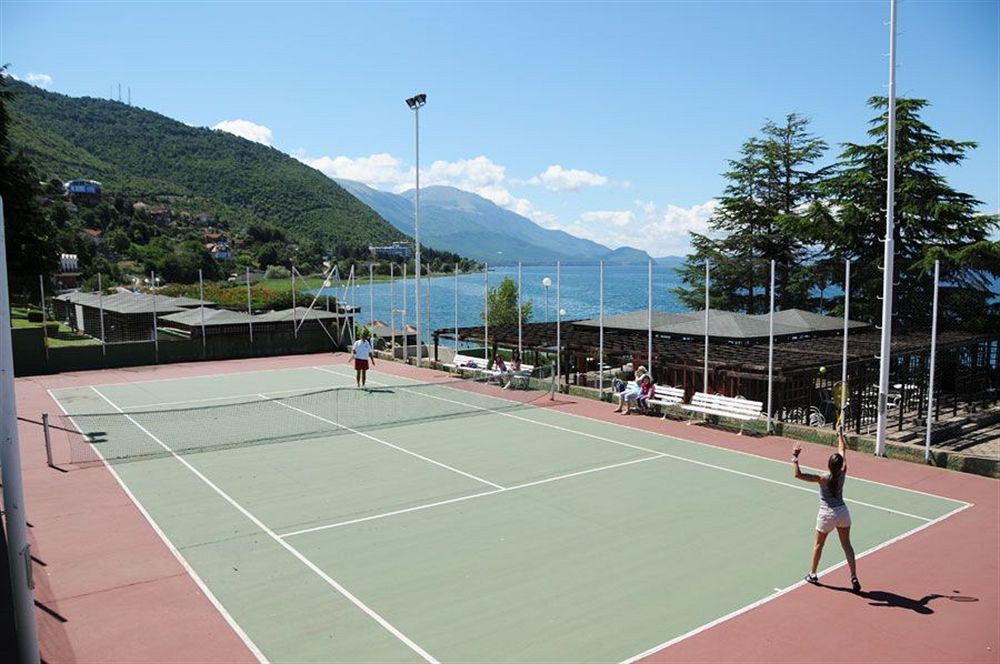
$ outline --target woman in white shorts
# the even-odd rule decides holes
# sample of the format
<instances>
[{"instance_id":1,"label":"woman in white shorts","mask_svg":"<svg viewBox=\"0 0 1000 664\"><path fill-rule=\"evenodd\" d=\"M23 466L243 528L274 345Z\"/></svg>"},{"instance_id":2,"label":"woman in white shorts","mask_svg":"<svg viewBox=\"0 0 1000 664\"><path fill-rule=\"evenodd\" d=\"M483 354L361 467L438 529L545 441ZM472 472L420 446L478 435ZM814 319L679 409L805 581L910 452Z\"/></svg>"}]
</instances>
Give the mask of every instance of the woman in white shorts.
<instances>
[{"instance_id":1,"label":"woman in white shorts","mask_svg":"<svg viewBox=\"0 0 1000 664\"><path fill-rule=\"evenodd\" d=\"M843 497L843 489L847 471L846 454L847 447L842 428L838 430L838 452L831 455L828 460L828 474L822 475L804 473L800 470L798 459L802 446L797 443L793 448L793 456L792 461L795 478L819 484L820 504L816 525L816 534L810 571L804 579L811 583L818 583L817 570L828 534L836 528L850 571L853 591L857 593L861 591L861 585L857 577L855 554L850 538L851 516Z\"/></svg>"}]
</instances>

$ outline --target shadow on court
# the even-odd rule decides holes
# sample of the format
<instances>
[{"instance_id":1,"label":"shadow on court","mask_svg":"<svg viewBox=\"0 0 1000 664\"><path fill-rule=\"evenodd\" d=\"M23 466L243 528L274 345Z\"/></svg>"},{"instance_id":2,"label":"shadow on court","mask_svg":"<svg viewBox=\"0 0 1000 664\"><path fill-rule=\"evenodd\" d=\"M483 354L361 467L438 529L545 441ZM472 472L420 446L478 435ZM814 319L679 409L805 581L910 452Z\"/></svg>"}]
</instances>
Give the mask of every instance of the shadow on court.
<instances>
[{"instance_id":1,"label":"shadow on court","mask_svg":"<svg viewBox=\"0 0 1000 664\"><path fill-rule=\"evenodd\" d=\"M863 590L857 595L869 601L869 605L877 607L886 607L907 609L923 615L933 614L934 610L929 605L933 600L944 599L956 602L979 602L978 598L958 594L944 595L935 593L926 595L919 599L915 599L884 590ZM815 584L820 587L839 592L844 592L855 594L851 588L819 584Z\"/></svg>"}]
</instances>

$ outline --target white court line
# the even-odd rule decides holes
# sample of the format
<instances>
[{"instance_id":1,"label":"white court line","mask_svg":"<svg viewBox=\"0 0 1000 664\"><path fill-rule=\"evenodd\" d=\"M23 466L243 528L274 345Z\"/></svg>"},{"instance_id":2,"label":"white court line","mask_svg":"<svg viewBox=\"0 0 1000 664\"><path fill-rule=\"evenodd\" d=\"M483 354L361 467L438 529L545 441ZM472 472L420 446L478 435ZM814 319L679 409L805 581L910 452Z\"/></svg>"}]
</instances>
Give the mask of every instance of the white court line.
<instances>
[{"instance_id":1,"label":"white court line","mask_svg":"<svg viewBox=\"0 0 1000 664\"><path fill-rule=\"evenodd\" d=\"M272 402L315 419L345 430L414 457L471 479L498 489L505 489L500 485L449 465L435 460L365 433L294 406L276 400ZM261 398L269 398L266 394L260 393Z\"/></svg>"},{"instance_id":2,"label":"white court line","mask_svg":"<svg viewBox=\"0 0 1000 664\"><path fill-rule=\"evenodd\" d=\"M419 511L439 506L461 502L477 498L508 492L594 473L600 472L640 463L667 456L661 453L651 456L589 469L529 482L504 488L421 505L325 525L308 528L283 534L283 538L309 533L370 521L407 513Z\"/></svg>"},{"instance_id":3,"label":"white court line","mask_svg":"<svg viewBox=\"0 0 1000 664\"><path fill-rule=\"evenodd\" d=\"M720 450L739 455L783 465L786 462L750 452L743 451L679 437L636 427L625 423L612 423L575 413L563 411L554 411L563 416L581 419L592 423L596 422L600 423L682 442L686 444ZM907 487L899 486L857 476L851 475L852 480L914 494L946 501L966 506L975 506L971 502L927 492ZM477 396L502 402L506 404L517 404L522 403L500 396L475 393ZM346 378L351 377L321 366L310 367L319 370ZM419 381L394 374L389 374L396 378L416 384L424 384ZM441 382L439 386L460 393L467 393L450 386L447 382ZM340 365L331 365L335 367Z\"/></svg>"},{"instance_id":4,"label":"white court line","mask_svg":"<svg viewBox=\"0 0 1000 664\"><path fill-rule=\"evenodd\" d=\"M337 591L426 661L437 664L437 660L349 591L296 549L282 539L259 519L241 505L182 457L104 395L96 387L91 386L92 390L165 450L180 463L184 466L267 535L299 560Z\"/></svg>"},{"instance_id":5,"label":"white court line","mask_svg":"<svg viewBox=\"0 0 1000 664\"><path fill-rule=\"evenodd\" d=\"M425 397L452 403L557 430L570 433L653 454L661 454L666 457L680 461L750 478L809 493L815 493L815 489L805 484L794 484L696 460L636 445L597 435L531 419L461 401L458 401L437 395L423 393L396 386L399 390ZM868 507L927 522L932 520L929 518L854 499L844 498L845 502ZM318 367L314 367L319 370L337 375L343 375ZM378 381L371 381L377 384L386 385Z\"/></svg>"},{"instance_id":6,"label":"white court line","mask_svg":"<svg viewBox=\"0 0 1000 664\"><path fill-rule=\"evenodd\" d=\"M308 369L311 367L305 366L299 366L297 367L292 367L269 369L255 369L247 371L233 372L228 372L189 376L182 376L163 378L153 378L148 380L126 381L105 383L101 383L99 387L118 386L126 385L133 386L155 383L169 382L181 380L195 380L205 378L212 378L242 376L249 376L261 373L272 373L286 371L294 371L302 369ZM61 390L76 387L86 387L84 386L69 386L66 388L56 388Z\"/></svg>"},{"instance_id":7,"label":"white court line","mask_svg":"<svg viewBox=\"0 0 1000 664\"><path fill-rule=\"evenodd\" d=\"M206 597L259 662L264 663L269 662L262 652L212 592L206 584L152 518L148 512L127 486L118 474L106 460L98 447L93 448L104 466L116 481L125 494L182 567L193 580ZM82 431L51 389L47 389L49 396L78 431L82 434Z\"/></svg>"},{"instance_id":8,"label":"white court line","mask_svg":"<svg viewBox=\"0 0 1000 664\"><path fill-rule=\"evenodd\" d=\"M806 584L804 579L786 588L780 590L757 601L701 626L622 661L622 664L631 664L654 654L756 608L790 592ZM956 509L871 548L857 555L855 559L860 559L885 548L973 506L967 503ZM827 574L847 564L845 560L831 566L821 571L820 576Z\"/></svg>"}]
</instances>

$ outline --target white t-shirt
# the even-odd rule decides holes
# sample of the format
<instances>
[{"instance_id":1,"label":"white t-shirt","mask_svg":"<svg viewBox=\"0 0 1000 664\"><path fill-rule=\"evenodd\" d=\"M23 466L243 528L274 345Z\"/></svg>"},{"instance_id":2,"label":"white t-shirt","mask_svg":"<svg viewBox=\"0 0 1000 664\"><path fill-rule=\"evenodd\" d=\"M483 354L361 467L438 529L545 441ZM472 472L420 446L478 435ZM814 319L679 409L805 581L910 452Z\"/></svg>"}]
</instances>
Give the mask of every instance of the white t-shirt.
<instances>
[{"instance_id":1,"label":"white t-shirt","mask_svg":"<svg viewBox=\"0 0 1000 664\"><path fill-rule=\"evenodd\" d=\"M368 360L372 350L372 347L369 341L362 339L355 340L353 347L356 359Z\"/></svg>"}]
</instances>

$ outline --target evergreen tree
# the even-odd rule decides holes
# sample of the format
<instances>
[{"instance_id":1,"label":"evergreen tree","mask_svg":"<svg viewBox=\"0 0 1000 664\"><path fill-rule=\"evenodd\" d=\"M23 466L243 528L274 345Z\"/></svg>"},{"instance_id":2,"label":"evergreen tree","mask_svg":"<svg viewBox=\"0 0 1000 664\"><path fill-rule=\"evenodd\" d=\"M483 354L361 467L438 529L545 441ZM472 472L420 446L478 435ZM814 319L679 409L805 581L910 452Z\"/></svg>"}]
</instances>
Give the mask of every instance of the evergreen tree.
<instances>
[{"instance_id":1,"label":"evergreen tree","mask_svg":"<svg viewBox=\"0 0 1000 664\"><path fill-rule=\"evenodd\" d=\"M518 291L517 285L510 277L505 277L499 286L490 289L487 298L489 313L488 323L495 326L504 325L516 325L518 320L518 311L517 307ZM521 319L523 323L529 323L533 314L531 301L521 303ZM482 320L486 321L485 311L479 315Z\"/></svg>"},{"instance_id":2,"label":"evergreen tree","mask_svg":"<svg viewBox=\"0 0 1000 664\"><path fill-rule=\"evenodd\" d=\"M809 133L807 118L792 112L781 125L768 121L761 130L761 136L752 138L742 145L740 159L730 161L730 170L724 175L728 181L719 205L710 222L711 234L692 234L693 252L680 270L686 284L674 290L686 306L700 309L704 303L704 262L708 258L711 268L711 307L754 314L768 311L769 261L776 260L776 305L783 309L808 306L811 284L811 240L808 230L825 211L819 200L819 186L825 170L812 167L827 149L827 143Z\"/></svg>"},{"instance_id":3,"label":"evergreen tree","mask_svg":"<svg viewBox=\"0 0 1000 664\"><path fill-rule=\"evenodd\" d=\"M942 259L941 319L954 321L967 327L986 329L1000 324L995 296L989 290L989 276L1000 277L1000 244L989 239L1000 227L997 216L977 215L980 200L951 188L937 169L960 164L976 143L945 139L919 118L928 101L920 99L897 99L897 117L894 234L895 325L900 328L926 328L930 325L934 258ZM835 216L835 222L818 228L833 261L852 260L851 317L880 324L885 220L887 155L887 98L874 96L867 103L880 114L870 122L872 144L845 144L833 177L825 184Z\"/></svg>"},{"instance_id":4,"label":"evergreen tree","mask_svg":"<svg viewBox=\"0 0 1000 664\"><path fill-rule=\"evenodd\" d=\"M8 105L14 95L8 88L8 80L5 66L0 68L0 195L3 199L7 261L10 295L13 300L36 301L39 285L39 274L48 277L57 268L58 257L53 240L55 233L54 226L43 213L35 198L42 193L38 176L22 150L14 151L9 139L10 116Z\"/></svg>"}]
</instances>

